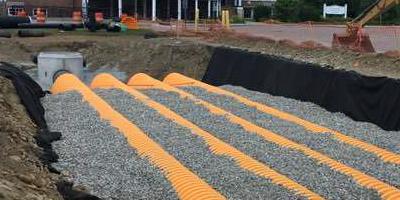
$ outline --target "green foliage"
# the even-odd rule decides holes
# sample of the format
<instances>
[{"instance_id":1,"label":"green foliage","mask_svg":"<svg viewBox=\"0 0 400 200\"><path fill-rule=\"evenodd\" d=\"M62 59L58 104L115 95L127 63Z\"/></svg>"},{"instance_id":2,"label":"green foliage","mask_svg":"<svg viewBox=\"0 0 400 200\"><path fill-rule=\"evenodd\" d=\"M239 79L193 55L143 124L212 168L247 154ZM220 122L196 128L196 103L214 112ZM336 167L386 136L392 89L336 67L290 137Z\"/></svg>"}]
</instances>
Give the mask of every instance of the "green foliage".
<instances>
[{"instance_id":1,"label":"green foliage","mask_svg":"<svg viewBox=\"0 0 400 200\"><path fill-rule=\"evenodd\" d=\"M275 9L276 13L275 15L279 20L284 21L290 22L291 21L296 21L297 19L297 10L298 12L297 6L299 2L299 0L277 0L275 4Z\"/></svg>"},{"instance_id":2,"label":"green foliage","mask_svg":"<svg viewBox=\"0 0 400 200\"><path fill-rule=\"evenodd\" d=\"M259 6L261 5L254 7L254 19L257 21L263 21L261 20L271 18L271 10L272 8L268 6Z\"/></svg>"},{"instance_id":3,"label":"green foliage","mask_svg":"<svg viewBox=\"0 0 400 200\"><path fill-rule=\"evenodd\" d=\"M300 1L300 3L297 8L298 10L297 17L298 21L319 21L321 18L322 13L321 9L320 9L312 4L313 3L307 3L303 1Z\"/></svg>"},{"instance_id":4,"label":"green foliage","mask_svg":"<svg viewBox=\"0 0 400 200\"><path fill-rule=\"evenodd\" d=\"M397 5L397 6L388 11L382 15L383 23L391 24L395 24L399 25L400 23L400 5Z\"/></svg>"},{"instance_id":5,"label":"green foliage","mask_svg":"<svg viewBox=\"0 0 400 200\"><path fill-rule=\"evenodd\" d=\"M275 17L280 20L289 22L310 21L316 21L321 20L322 10L324 2L328 5L334 5L332 4L341 5L348 4L348 18L355 18L359 15L366 9L378 0L277 0L275 6L276 13ZM385 13L382 16L383 23L400 24L400 5L396 6L396 7L389 10ZM378 17L375 21L380 19Z\"/></svg>"},{"instance_id":6,"label":"green foliage","mask_svg":"<svg viewBox=\"0 0 400 200\"><path fill-rule=\"evenodd\" d=\"M232 16L230 20L231 23L234 24L244 24L245 23L245 19L238 16Z\"/></svg>"},{"instance_id":7,"label":"green foliage","mask_svg":"<svg viewBox=\"0 0 400 200\"><path fill-rule=\"evenodd\" d=\"M316 21L320 20L321 16L321 8L317 5L320 4L316 1L306 0L277 0L276 5L275 3L276 16L279 20L284 21L290 22L309 21Z\"/></svg>"}]
</instances>

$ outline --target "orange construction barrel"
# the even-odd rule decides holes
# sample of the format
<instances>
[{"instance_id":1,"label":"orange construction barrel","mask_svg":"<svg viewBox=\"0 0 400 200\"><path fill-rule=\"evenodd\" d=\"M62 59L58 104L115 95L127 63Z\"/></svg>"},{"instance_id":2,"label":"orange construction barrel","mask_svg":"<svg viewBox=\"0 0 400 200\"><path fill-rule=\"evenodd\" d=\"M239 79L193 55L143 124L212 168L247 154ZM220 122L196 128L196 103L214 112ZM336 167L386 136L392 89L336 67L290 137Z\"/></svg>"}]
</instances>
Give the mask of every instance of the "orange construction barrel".
<instances>
[{"instance_id":1,"label":"orange construction barrel","mask_svg":"<svg viewBox=\"0 0 400 200\"><path fill-rule=\"evenodd\" d=\"M121 19L121 23L125 25L126 25L129 30L134 30L138 29L138 22L136 18L132 17L125 17Z\"/></svg>"},{"instance_id":2,"label":"orange construction barrel","mask_svg":"<svg viewBox=\"0 0 400 200\"><path fill-rule=\"evenodd\" d=\"M104 20L104 16L102 12L96 12L95 15L95 19L97 23L102 23Z\"/></svg>"},{"instance_id":3,"label":"orange construction barrel","mask_svg":"<svg viewBox=\"0 0 400 200\"><path fill-rule=\"evenodd\" d=\"M38 19L36 19L38 23L45 23L46 19L45 12L42 11L41 8L38 8L36 12L36 18Z\"/></svg>"},{"instance_id":4,"label":"orange construction barrel","mask_svg":"<svg viewBox=\"0 0 400 200\"><path fill-rule=\"evenodd\" d=\"M121 21L127 19L125 18L129 16L125 13L124 12L121 16Z\"/></svg>"},{"instance_id":5,"label":"orange construction barrel","mask_svg":"<svg viewBox=\"0 0 400 200\"><path fill-rule=\"evenodd\" d=\"M81 11L74 11L72 17L73 22L82 22L82 15Z\"/></svg>"}]
</instances>

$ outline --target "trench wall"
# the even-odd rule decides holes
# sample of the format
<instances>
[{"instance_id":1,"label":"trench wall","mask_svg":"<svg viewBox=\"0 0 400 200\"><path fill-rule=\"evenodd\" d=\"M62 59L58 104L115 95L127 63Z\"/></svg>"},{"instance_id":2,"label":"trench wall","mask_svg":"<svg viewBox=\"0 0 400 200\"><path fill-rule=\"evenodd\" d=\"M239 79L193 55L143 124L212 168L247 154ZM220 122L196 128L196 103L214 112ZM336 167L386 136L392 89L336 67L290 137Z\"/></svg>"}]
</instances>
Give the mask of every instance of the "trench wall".
<instances>
[{"instance_id":1,"label":"trench wall","mask_svg":"<svg viewBox=\"0 0 400 200\"><path fill-rule=\"evenodd\" d=\"M399 80L392 79L384 77L370 77L364 76L352 71L334 70L329 67L324 67L313 64L298 62L289 59L236 49L220 47L216 48L212 56L207 70L203 78L203 82L218 86L228 84L237 86L241 86L248 89L304 101L312 102L319 105L332 112L342 112L357 121L371 122L386 130L400 130L400 84Z\"/></svg>"}]
</instances>

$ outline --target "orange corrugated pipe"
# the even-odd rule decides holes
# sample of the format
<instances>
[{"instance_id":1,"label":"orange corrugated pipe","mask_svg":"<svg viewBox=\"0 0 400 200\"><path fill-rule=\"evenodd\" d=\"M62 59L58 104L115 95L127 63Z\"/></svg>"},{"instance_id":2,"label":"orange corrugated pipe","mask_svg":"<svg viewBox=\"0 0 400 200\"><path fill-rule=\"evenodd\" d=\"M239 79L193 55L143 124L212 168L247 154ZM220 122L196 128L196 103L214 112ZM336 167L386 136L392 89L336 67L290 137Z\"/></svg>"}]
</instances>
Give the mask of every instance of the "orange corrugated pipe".
<instances>
[{"instance_id":1,"label":"orange corrugated pipe","mask_svg":"<svg viewBox=\"0 0 400 200\"><path fill-rule=\"evenodd\" d=\"M184 166L172 156L165 151L162 147L151 139L135 125L116 111L108 104L85 85L75 76L71 74L62 74L55 82L51 90L53 94L57 94L70 91L76 91L82 94L84 100L88 102L90 106L94 108L99 114L102 119L109 121L110 124L121 132L126 137L129 144L136 149L139 155L147 159L162 171L175 189L179 198L191 200L210 199L216 200L225 199L224 197L201 179Z\"/></svg>"},{"instance_id":2,"label":"orange corrugated pipe","mask_svg":"<svg viewBox=\"0 0 400 200\"><path fill-rule=\"evenodd\" d=\"M265 139L281 146L299 151L324 164L335 170L351 177L359 184L367 188L373 189L377 191L382 199L391 200L396 200L400 199L400 190L395 187L390 185L364 173L341 163L323 154L313 150L301 144L292 141L286 138L254 124L222 109L200 99L182 90L178 89L144 74L137 74L128 81L128 85L135 88L155 88L178 93L182 97L192 100L208 109L211 113L223 116L232 122L241 126L247 131L258 134Z\"/></svg>"},{"instance_id":3,"label":"orange corrugated pipe","mask_svg":"<svg viewBox=\"0 0 400 200\"><path fill-rule=\"evenodd\" d=\"M297 194L315 200L324 198L309 190L305 187L270 168L264 164L239 151L235 148L215 137L211 134L203 130L191 122L172 111L163 105L152 100L147 96L140 92L124 84L109 74L99 74L94 79L91 85L92 89L99 88L116 88L124 91L143 103L159 112L160 114L182 126L192 130L192 133L202 137L209 147L212 152L218 155L223 155L231 157L235 160L236 164L242 168L250 171L257 175L270 180L274 183L294 191Z\"/></svg>"},{"instance_id":4,"label":"orange corrugated pipe","mask_svg":"<svg viewBox=\"0 0 400 200\"><path fill-rule=\"evenodd\" d=\"M178 73L172 73L165 77L163 82L168 84L172 86L193 86L202 88L210 92L231 97L232 97L238 101L251 107L253 107L262 112L267 113L284 120L297 124L314 133L329 133L333 134L334 138L340 141L345 143L356 147L368 152L376 155L384 161L390 163L396 164L400 164L400 155L374 145L352 137L331 129L319 125L290 114L260 103L252 101L236 94L208 84L201 82Z\"/></svg>"}]
</instances>

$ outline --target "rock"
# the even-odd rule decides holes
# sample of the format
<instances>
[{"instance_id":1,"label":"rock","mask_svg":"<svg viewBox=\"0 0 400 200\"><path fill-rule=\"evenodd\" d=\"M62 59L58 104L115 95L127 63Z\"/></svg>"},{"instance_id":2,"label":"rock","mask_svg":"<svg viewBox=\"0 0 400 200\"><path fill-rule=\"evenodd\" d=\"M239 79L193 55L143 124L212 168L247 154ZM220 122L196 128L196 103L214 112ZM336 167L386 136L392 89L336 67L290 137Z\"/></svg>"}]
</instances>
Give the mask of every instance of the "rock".
<instances>
[{"instance_id":1,"label":"rock","mask_svg":"<svg viewBox=\"0 0 400 200\"><path fill-rule=\"evenodd\" d=\"M85 186L81 185L77 185L73 187L76 191L84 192L88 192L88 190Z\"/></svg>"},{"instance_id":2,"label":"rock","mask_svg":"<svg viewBox=\"0 0 400 200\"><path fill-rule=\"evenodd\" d=\"M18 156L15 155L11 156L9 158L15 161L20 162L21 160L22 159Z\"/></svg>"},{"instance_id":3,"label":"rock","mask_svg":"<svg viewBox=\"0 0 400 200\"><path fill-rule=\"evenodd\" d=\"M21 175L17 175L18 178L25 183L32 185L33 184L35 180L35 176L32 174L25 175L19 174Z\"/></svg>"},{"instance_id":4,"label":"rock","mask_svg":"<svg viewBox=\"0 0 400 200\"><path fill-rule=\"evenodd\" d=\"M61 176L64 177L69 177L70 175L70 173L68 171L64 170L62 171L61 172Z\"/></svg>"},{"instance_id":5,"label":"rock","mask_svg":"<svg viewBox=\"0 0 400 200\"><path fill-rule=\"evenodd\" d=\"M40 188L46 186L47 185L47 181L46 180L42 178L37 178L39 179L35 179L34 183L33 181L34 185L35 185Z\"/></svg>"},{"instance_id":6,"label":"rock","mask_svg":"<svg viewBox=\"0 0 400 200\"><path fill-rule=\"evenodd\" d=\"M8 181L4 180L0 182L0 192L3 191L3 192L7 190L8 191L12 191L13 189L11 188L15 186L16 185Z\"/></svg>"},{"instance_id":7,"label":"rock","mask_svg":"<svg viewBox=\"0 0 400 200\"><path fill-rule=\"evenodd\" d=\"M44 197L43 196L30 193L26 195L25 198L25 199L30 200L44 200Z\"/></svg>"}]
</instances>

